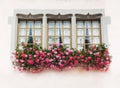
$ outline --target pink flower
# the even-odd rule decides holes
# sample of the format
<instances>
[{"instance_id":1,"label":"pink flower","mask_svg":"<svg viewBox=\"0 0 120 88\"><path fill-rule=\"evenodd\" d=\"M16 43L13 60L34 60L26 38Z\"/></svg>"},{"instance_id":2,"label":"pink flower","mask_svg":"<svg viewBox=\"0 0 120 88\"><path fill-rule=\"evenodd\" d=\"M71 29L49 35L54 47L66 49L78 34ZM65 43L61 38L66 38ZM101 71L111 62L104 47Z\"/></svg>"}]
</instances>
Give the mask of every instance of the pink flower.
<instances>
[{"instance_id":1,"label":"pink flower","mask_svg":"<svg viewBox=\"0 0 120 88\"><path fill-rule=\"evenodd\" d=\"M89 57L86 58L89 60L91 60L93 58L89 56Z\"/></svg>"},{"instance_id":2,"label":"pink flower","mask_svg":"<svg viewBox=\"0 0 120 88\"><path fill-rule=\"evenodd\" d=\"M20 62L23 63L25 61L22 59L20 59Z\"/></svg>"},{"instance_id":3,"label":"pink flower","mask_svg":"<svg viewBox=\"0 0 120 88\"><path fill-rule=\"evenodd\" d=\"M94 53L90 50L88 50L88 53L90 54Z\"/></svg>"},{"instance_id":4,"label":"pink flower","mask_svg":"<svg viewBox=\"0 0 120 88\"><path fill-rule=\"evenodd\" d=\"M34 60L30 59L27 60L28 64L33 65L34 64Z\"/></svg>"},{"instance_id":5,"label":"pink flower","mask_svg":"<svg viewBox=\"0 0 120 88\"><path fill-rule=\"evenodd\" d=\"M35 62L38 63L41 61L38 59L36 59Z\"/></svg>"},{"instance_id":6,"label":"pink flower","mask_svg":"<svg viewBox=\"0 0 120 88\"><path fill-rule=\"evenodd\" d=\"M78 60L74 60L74 63L75 65L78 64Z\"/></svg>"},{"instance_id":7,"label":"pink flower","mask_svg":"<svg viewBox=\"0 0 120 88\"><path fill-rule=\"evenodd\" d=\"M108 65L111 63L108 61L106 61L105 64Z\"/></svg>"},{"instance_id":8,"label":"pink flower","mask_svg":"<svg viewBox=\"0 0 120 88\"><path fill-rule=\"evenodd\" d=\"M45 61L48 63L51 61L47 58Z\"/></svg>"}]
</instances>

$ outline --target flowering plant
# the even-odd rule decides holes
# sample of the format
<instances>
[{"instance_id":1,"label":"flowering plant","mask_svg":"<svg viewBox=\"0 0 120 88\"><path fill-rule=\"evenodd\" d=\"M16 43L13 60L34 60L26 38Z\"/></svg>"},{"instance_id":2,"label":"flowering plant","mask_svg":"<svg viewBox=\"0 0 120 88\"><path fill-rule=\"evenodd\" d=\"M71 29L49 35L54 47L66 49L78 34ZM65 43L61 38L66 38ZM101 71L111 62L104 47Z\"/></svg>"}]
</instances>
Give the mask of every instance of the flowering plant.
<instances>
[{"instance_id":1,"label":"flowering plant","mask_svg":"<svg viewBox=\"0 0 120 88\"><path fill-rule=\"evenodd\" d=\"M38 72L42 71L45 68L53 69L56 70L60 70L58 71L65 69L65 68L80 67L84 68L88 70L92 69L101 70L107 70L110 64L111 60L108 50L107 46L104 44L96 46L94 45L91 46L85 50L79 50L81 51L72 48L72 49L69 48L62 44L54 44L47 49L42 49L39 45L35 44L32 47L23 43L22 44L22 49L16 48L16 52L14 52L14 57L15 57L13 61L14 66L21 71L25 71Z\"/></svg>"}]
</instances>

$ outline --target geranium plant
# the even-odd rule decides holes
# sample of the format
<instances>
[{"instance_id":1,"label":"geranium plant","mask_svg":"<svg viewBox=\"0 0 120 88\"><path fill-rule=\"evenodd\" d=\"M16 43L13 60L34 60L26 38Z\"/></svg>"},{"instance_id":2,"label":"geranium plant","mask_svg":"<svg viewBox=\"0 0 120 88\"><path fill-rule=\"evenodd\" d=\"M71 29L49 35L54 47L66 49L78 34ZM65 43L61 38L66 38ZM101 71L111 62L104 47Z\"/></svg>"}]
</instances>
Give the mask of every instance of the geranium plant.
<instances>
[{"instance_id":1,"label":"geranium plant","mask_svg":"<svg viewBox=\"0 0 120 88\"><path fill-rule=\"evenodd\" d=\"M37 44L29 45L25 45L27 44L22 43L22 47L20 50L19 47L17 47L15 52L12 54L14 54L14 58L13 63L15 67L21 71L39 72L46 68L57 70L61 71L62 70L66 68L79 67L85 68L87 70L93 69L98 70L107 70L110 64L111 60L111 58L109 54L107 46L104 44L96 46L94 45L89 46L87 49L79 50L71 48L69 48L62 44L54 44L47 49L43 49Z\"/></svg>"}]
</instances>

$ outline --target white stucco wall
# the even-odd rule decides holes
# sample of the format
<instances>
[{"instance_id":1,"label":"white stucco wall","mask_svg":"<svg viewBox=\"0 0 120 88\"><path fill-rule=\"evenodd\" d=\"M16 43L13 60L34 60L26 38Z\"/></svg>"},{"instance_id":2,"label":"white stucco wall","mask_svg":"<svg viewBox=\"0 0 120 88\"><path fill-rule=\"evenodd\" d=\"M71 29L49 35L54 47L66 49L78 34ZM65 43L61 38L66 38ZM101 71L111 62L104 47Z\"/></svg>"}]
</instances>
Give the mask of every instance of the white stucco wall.
<instances>
[{"instance_id":1,"label":"white stucco wall","mask_svg":"<svg viewBox=\"0 0 120 88\"><path fill-rule=\"evenodd\" d=\"M120 88L120 83L119 85L120 79L120 55L119 57L120 43L119 39L120 35L120 27L119 23L120 15L120 10L119 12L120 4L119 6L120 1L118 0L1 0L0 3L0 88L41 88L39 87L46 88L81 88L79 87L88 88ZM15 71L12 67L10 56L11 54L10 50L11 48L11 42L12 30L12 26L8 24L8 17L12 17L14 14L14 10L16 9L65 9L105 9L105 15L111 17L111 21L107 21L107 22L111 22L107 29L108 35L108 42L111 55L112 53L113 59L110 68L111 69L107 72L101 72L89 71L91 72L76 70L72 70L68 71L58 72L48 71L50 72L45 71L41 73L37 74L33 74L21 73L17 71Z\"/></svg>"}]
</instances>

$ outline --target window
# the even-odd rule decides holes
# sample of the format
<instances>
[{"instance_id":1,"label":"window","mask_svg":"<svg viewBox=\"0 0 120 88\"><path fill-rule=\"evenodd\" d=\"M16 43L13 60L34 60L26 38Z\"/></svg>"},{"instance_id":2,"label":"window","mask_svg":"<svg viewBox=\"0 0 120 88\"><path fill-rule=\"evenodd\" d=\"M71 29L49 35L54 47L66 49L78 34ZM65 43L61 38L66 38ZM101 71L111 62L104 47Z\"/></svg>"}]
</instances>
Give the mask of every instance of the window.
<instances>
[{"instance_id":1,"label":"window","mask_svg":"<svg viewBox=\"0 0 120 88\"><path fill-rule=\"evenodd\" d=\"M43 15L34 15L28 14L30 15L17 14L18 18L18 29L17 33L18 31L17 38L17 44L21 44L23 42L27 44L32 44L37 43L41 45L42 45L42 21L41 16Z\"/></svg>"},{"instance_id":2,"label":"window","mask_svg":"<svg viewBox=\"0 0 120 88\"><path fill-rule=\"evenodd\" d=\"M55 43L62 43L68 47L71 47L72 44L71 43L72 39L71 41L71 31L72 33L71 28L71 20L70 16L69 19L65 19L68 17L65 18L66 15L62 15L58 14L60 15L46 15L48 16L48 23L47 32L48 36L47 34L48 38L47 39L48 46ZM49 18L49 17L53 16L53 18Z\"/></svg>"},{"instance_id":3,"label":"window","mask_svg":"<svg viewBox=\"0 0 120 88\"><path fill-rule=\"evenodd\" d=\"M100 22L100 18L97 16L101 16L101 14L99 15L100 14L94 15L88 15L90 14L86 15L82 15L78 14L76 15L77 17L77 22L76 20L77 24L77 27L76 25L77 31L76 29L77 33L76 31L77 35L76 33L77 47L77 49L83 49L88 48L89 45L94 44L96 45L101 44L101 31Z\"/></svg>"}]
</instances>

